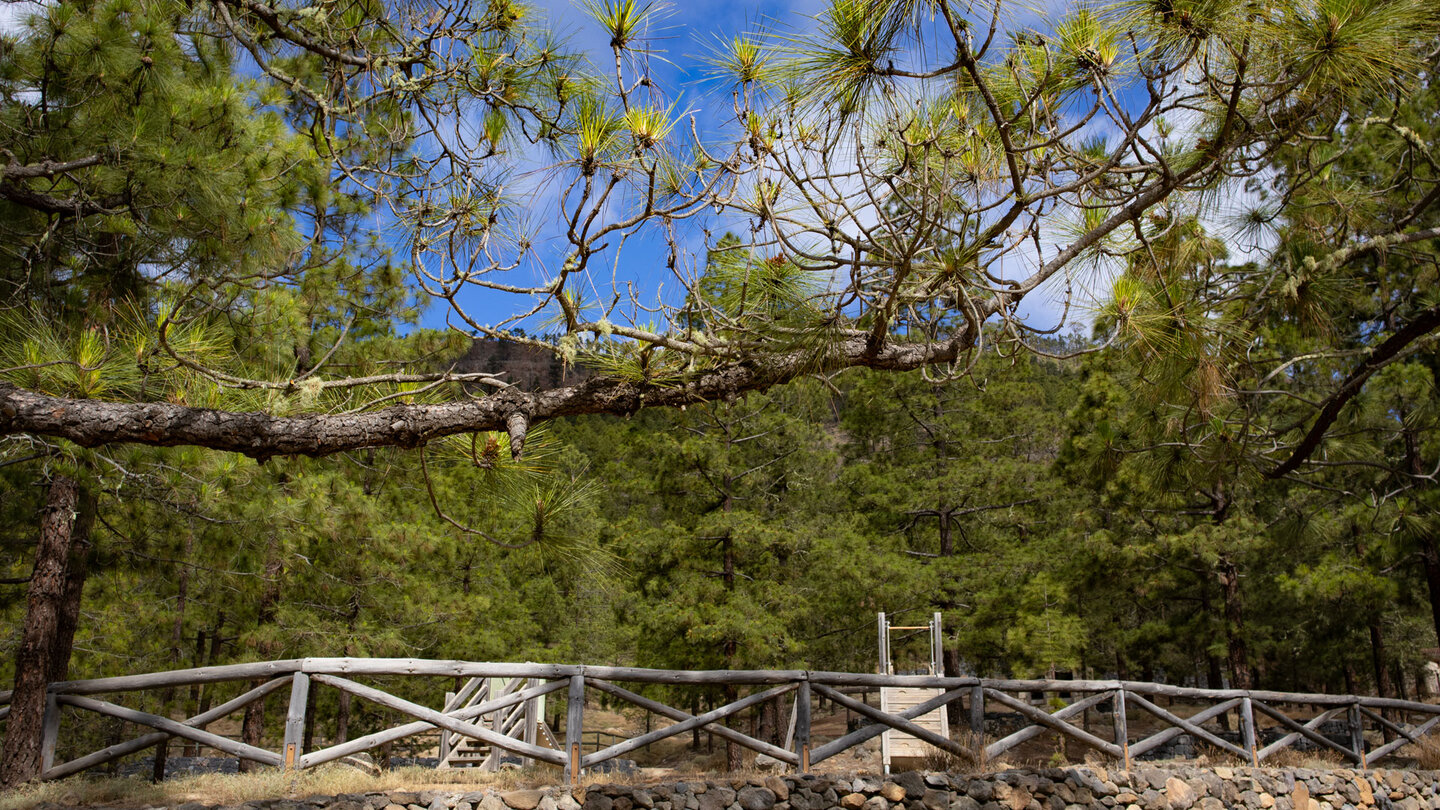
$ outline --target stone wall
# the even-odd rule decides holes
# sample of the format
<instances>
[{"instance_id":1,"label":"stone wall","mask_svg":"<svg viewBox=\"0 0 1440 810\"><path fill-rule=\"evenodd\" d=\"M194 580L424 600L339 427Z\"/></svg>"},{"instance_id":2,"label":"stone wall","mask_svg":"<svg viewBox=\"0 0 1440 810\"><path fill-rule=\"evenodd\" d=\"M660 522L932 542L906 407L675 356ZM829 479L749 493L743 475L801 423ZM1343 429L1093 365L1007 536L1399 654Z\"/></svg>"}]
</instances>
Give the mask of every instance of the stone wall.
<instances>
[{"instance_id":1,"label":"stone wall","mask_svg":"<svg viewBox=\"0 0 1440 810\"><path fill-rule=\"evenodd\" d=\"M910 772L883 777L860 775L775 776L637 785L601 784L571 790L557 787L506 791L482 790L467 792L431 791L373 793L255 801L228 810L1077 810L1084 807L1099 810L1344 810L1373 807L1401 810L1440 809L1440 772L1396 770L1329 770L1164 766L1145 765L1128 771L1097 766L1007 771L980 775ZM211 810L205 804L189 803L175 810Z\"/></svg>"}]
</instances>

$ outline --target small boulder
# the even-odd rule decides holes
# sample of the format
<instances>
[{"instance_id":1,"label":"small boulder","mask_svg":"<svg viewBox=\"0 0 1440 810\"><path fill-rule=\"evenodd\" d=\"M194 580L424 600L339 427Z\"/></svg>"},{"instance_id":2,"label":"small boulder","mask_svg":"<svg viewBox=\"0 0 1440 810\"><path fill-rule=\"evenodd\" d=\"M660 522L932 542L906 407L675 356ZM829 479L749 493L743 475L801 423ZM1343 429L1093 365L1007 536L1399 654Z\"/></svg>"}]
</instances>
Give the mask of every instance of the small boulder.
<instances>
[{"instance_id":1,"label":"small boulder","mask_svg":"<svg viewBox=\"0 0 1440 810\"><path fill-rule=\"evenodd\" d=\"M922 797L927 787L920 773L913 771L907 771L892 775L891 780L905 789L907 799L917 800Z\"/></svg>"},{"instance_id":2,"label":"small boulder","mask_svg":"<svg viewBox=\"0 0 1440 810\"><path fill-rule=\"evenodd\" d=\"M723 796L721 788L709 790L697 796L699 810L726 810L734 793L728 789L724 789L724 793L731 793L730 797Z\"/></svg>"},{"instance_id":3,"label":"small boulder","mask_svg":"<svg viewBox=\"0 0 1440 810\"><path fill-rule=\"evenodd\" d=\"M742 810L772 810L777 802L777 795L769 789L764 787L746 786L738 791L736 799Z\"/></svg>"},{"instance_id":4,"label":"small boulder","mask_svg":"<svg viewBox=\"0 0 1440 810\"><path fill-rule=\"evenodd\" d=\"M1195 802L1197 798L1196 791L1186 782L1171 775L1165 782L1165 796L1173 810L1188 810Z\"/></svg>"},{"instance_id":5,"label":"small boulder","mask_svg":"<svg viewBox=\"0 0 1440 810\"><path fill-rule=\"evenodd\" d=\"M1293 810L1310 810L1310 793L1309 789L1304 782L1297 779L1291 800Z\"/></svg>"},{"instance_id":6,"label":"small boulder","mask_svg":"<svg viewBox=\"0 0 1440 810\"><path fill-rule=\"evenodd\" d=\"M587 794L584 802L582 806L582 810L613 810L614 803L610 797L605 796L598 791L592 791Z\"/></svg>"}]
</instances>

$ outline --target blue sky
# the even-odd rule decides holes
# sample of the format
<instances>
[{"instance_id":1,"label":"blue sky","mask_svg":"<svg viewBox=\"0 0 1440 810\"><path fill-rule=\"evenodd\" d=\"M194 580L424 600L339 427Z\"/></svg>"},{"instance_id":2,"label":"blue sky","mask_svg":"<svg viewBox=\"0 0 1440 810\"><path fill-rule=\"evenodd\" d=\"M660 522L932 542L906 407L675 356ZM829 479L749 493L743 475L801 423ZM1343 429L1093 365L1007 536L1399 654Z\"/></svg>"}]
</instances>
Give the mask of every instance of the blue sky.
<instances>
[{"instance_id":1,"label":"blue sky","mask_svg":"<svg viewBox=\"0 0 1440 810\"><path fill-rule=\"evenodd\" d=\"M783 26L804 30L825 7L824 0L798 0L792 3L750 3L725 0L683 0L673 3L657 3L658 12L648 37L649 65L658 87L676 110L694 115L702 137L729 117L729 88L711 77L705 60L719 42L741 32L755 30L759 25L772 31ZM614 58L607 36L576 0L542 0L534 6L539 15L538 24L556 33L568 48L587 55L603 76L610 77ZM665 268L669 248L658 231L648 227L629 239L618 262L610 266L618 281L632 281L674 304L681 290ZM527 277L515 283L536 283L547 278L566 247L556 226L558 183L551 182L526 204L541 230L536 252L541 261L527 263ZM483 323L492 324L513 313L521 302L510 296L497 295L476 289L461 299L469 315ZM698 253L703 247L703 227L718 227L723 234L723 224L710 221L684 223L680 236ZM434 327L445 327L448 305L441 301L426 312L423 324ZM588 294L608 296L609 273L593 273L596 282ZM531 333L547 328L537 316L523 325ZM615 263L613 248L604 258Z\"/></svg>"},{"instance_id":2,"label":"blue sky","mask_svg":"<svg viewBox=\"0 0 1440 810\"><path fill-rule=\"evenodd\" d=\"M657 82L679 109L694 112L702 134L729 115L729 87L708 76L705 60L717 44L741 32L762 27L770 31L804 31L814 28L814 18L829 4L822 0L752 3L723 0L684 0L664 4L650 33L651 68ZM611 277L620 282L631 282L671 303L677 303L682 290L665 268L667 246L654 230L632 236L619 259L607 254L606 270L596 273L587 297L609 297ZM561 35L569 46L586 54L606 71L613 60L607 37L578 4L569 0L543 0L538 8L542 23ZM468 313L480 323L492 324L513 313L521 302L512 297L475 290L461 299ZM551 224L541 229L537 252L543 259L522 269L524 276L515 283L535 283L546 278L558 262L557 250L565 247ZM1058 296L1064 281L1029 297L1022 312L1037 326L1057 322L1063 303ZM527 201L531 212L554 221L556 184L551 184ZM725 231L723 223L687 223L682 238L698 254L703 246L702 225L714 228L714 237ZM448 305L442 303L426 311L425 326L446 326ZM523 326L532 333L547 329L540 318L533 318ZM1039 11L1023 8L1017 16L1034 20L1044 15ZM704 261L692 254L690 261Z\"/></svg>"}]
</instances>

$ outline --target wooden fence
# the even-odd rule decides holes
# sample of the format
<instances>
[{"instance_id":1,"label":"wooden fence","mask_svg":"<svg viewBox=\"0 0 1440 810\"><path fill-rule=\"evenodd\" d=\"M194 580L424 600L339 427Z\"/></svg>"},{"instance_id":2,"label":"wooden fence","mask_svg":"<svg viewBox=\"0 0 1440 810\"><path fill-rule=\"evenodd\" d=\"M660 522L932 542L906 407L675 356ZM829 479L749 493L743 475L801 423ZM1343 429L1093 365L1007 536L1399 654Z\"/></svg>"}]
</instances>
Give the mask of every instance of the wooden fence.
<instances>
[{"instance_id":1,"label":"wooden fence","mask_svg":"<svg viewBox=\"0 0 1440 810\"><path fill-rule=\"evenodd\" d=\"M1184 735L1255 765L1304 739L1361 767L1370 766L1431 732L1440 721L1440 706L1378 697L1191 688L1124 681L1070 680L1006 680L802 671L675 671L636 668L397 659L307 658L54 683L49 687L42 779L59 779L179 737L247 760L290 769L308 768L436 729L475 739L525 758L560 766L574 783L583 770L673 736L699 729L778 760L801 773L892 728L920 739L970 762L992 759L1041 734L1054 733L1129 766L1131 761ZM301 750L307 702L313 684L337 689L414 719L410 722L310 752ZM470 706L453 700L438 711L355 680L379 676L528 679L531 685ZM262 683L223 704L181 722L90 696L236 681ZM670 725L585 752L584 717L587 690L594 690L672 721ZM151 728L153 732L59 764L53 762L64 709L96 713ZM286 686L290 697L281 750L266 750L208 732L204 727ZM567 692L563 751L499 733L485 718L539 696L563 690ZM1021 717L1021 728L980 748L925 730L914 719L957 703L975 740L984 740L986 706ZM748 687L751 693L697 716L642 695L618 683ZM790 741L784 748L725 726L725 720L776 698L791 704ZM819 696L873 721L838 738L811 745L811 708ZM887 713L845 693L855 688L916 687L939 690L936 696L901 713ZM1094 710L1109 715L1111 733L1101 737L1074 723ZM1162 730L1135 738L1129 720L1138 711L1152 715ZM1159 705L1166 699L1209 705L1186 719ZM1240 741L1227 740L1218 727L1221 717L1237 719ZM1302 721L1286 714L1288 707L1311 707L1315 715ZM1339 722L1346 731L1343 744L1322 730ZM1034 704L1035 695L1060 698L1041 705L1060 706L1051 712ZM1277 738L1261 746L1262 728ZM9 694L0 692L0 707L9 702Z\"/></svg>"}]
</instances>

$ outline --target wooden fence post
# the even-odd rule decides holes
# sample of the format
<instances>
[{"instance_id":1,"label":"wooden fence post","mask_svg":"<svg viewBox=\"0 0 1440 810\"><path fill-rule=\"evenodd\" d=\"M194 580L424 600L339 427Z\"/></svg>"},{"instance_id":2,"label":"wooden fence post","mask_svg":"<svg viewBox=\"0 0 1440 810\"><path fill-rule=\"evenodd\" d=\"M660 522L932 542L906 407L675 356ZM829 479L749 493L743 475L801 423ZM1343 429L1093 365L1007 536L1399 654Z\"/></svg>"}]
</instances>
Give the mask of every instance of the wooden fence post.
<instances>
[{"instance_id":1,"label":"wooden fence post","mask_svg":"<svg viewBox=\"0 0 1440 810\"><path fill-rule=\"evenodd\" d=\"M480 770L490 772L498 772L501 758L505 752L495 746L491 746L489 756L481 763ZM498 733L502 733L502 719L505 713L504 709L498 709L489 715L488 721L482 718L477 718L477 725L488 723L489 728ZM500 678L490 678L486 680L491 684L490 694L496 697L503 696L505 689Z\"/></svg>"},{"instance_id":2,"label":"wooden fence post","mask_svg":"<svg viewBox=\"0 0 1440 810\"><path fill-rule=\"evenodd\" d=\"M795 750L799 758L798 772L803 775L810 772L811 697L811 689L808 678L799 682L795 701L795 723L794 734Z\"/></svg>"},{"instance_id":3,"label":"wooden fence post","mask_svg":"<svg viewBox=\"0 0 1440 810\"><path fill-rule=\"evenodd\" d=\"M984 743L984 707L985 699L983 686L978 684L970 689L969 721L971 732L976 736L978 745L983 749Z\"/></svg>"},{"instance_id":4,"label":"wooden fence post","mask_svg":"<svg viewBox=\"0 0 1440 810\"><path fill-rule=\"evenodd\" d=\"M305 720L309 689L309 677L303 672L295 672L292 677L292 684L284 737L283 764L284 770L292 770L299 767Z\"/></svg>"},{"instance_id":5,"label":"wooden fence post","mask_svg":"<svg viewBox=\"0 0 1440 810\"><path fill-rule=\"evenodd\" d=\"M439 730L439 746L438 751L440 767L444 767L452 749L452 740L451 733L447 730L443 728ZM446 690L443 704L444 708L447 712L459 707L451 705L458 693Z\"/></svg>"},{"instance_id":6,"label":"wooden fence post","mask_svg":"<svg viewBox=\"0 0 1440 810\"><path fill-rule=\"evenodd\" d=\"M1123 766L1126 771L1131 770L1131 760L1128 739L1128 724L1126 711L1125 690L1121 688L1116 690L1114 694L1113 717L1115 740L1116 745L1120 747L1122 754Z\"/></svg>"},{"instance_id":7,"label":"wooden fence post","mask_svg":"<svg viewBox=\"0 0 1440 810\"><path fill-rule=\"evenodd\" d=\"M1347 710L1347 718L1352 749L1359 767L1363 769L1368 767L1366 760L1365 743L1363 735L1363 719L1358 701L1349 706Z\"/></svg>"},{"instance_id":8,"label":"wooden fence post","mask_svg":"<svg viewBox=\"0 0 1440 810\"><path fill-rule=\"evenodd\" d=\"M53 767L58 736L60 717L60 709L57 699L57 695L53 693L47 693L44 713L41 752L41 768L39 772L43 773Z\"/></svg>"},{"instance_id":9,"label":"wooden fence post","mask_svg":"<svg viewBox=\"0 0 1440 810\"><path fill-rule=\"evenodd\" d=\"M572 787L579 784L583 750L584 675L572 675L569 679L566 726L566 748L568 756L568 771L569 781Z\"/></svg>"},{"instance_id":10,"label":"wooden fence post","mask_svg":"<svg viewBox=\"0 0 1440 810\"><path fill-rule=\"evenodd\" d=\"M537 743L538 733L537 727L540 720L538 708L539 698L530 698L524 702L523 717L523 738L526 743L533 745ZM525 679L521 685L524 689L540 685L536 679ZM528 767L534 764L534 760L527 758L522 758L522 767Z\"/></svg>"},{"instance_id":11,"label":"wooden fence post","mask_svg":"<svg viewBox=\"0 0 1440 810\"><path fill-rule=\"evenodd\" d=\"M1241 725L1244 747L1250 754L1252 767L1258 767L1259 763L1257 749L1257 736L1253 704L1250 697L1246 696L1241 698Z\"/></svg>"}]
</instances>

